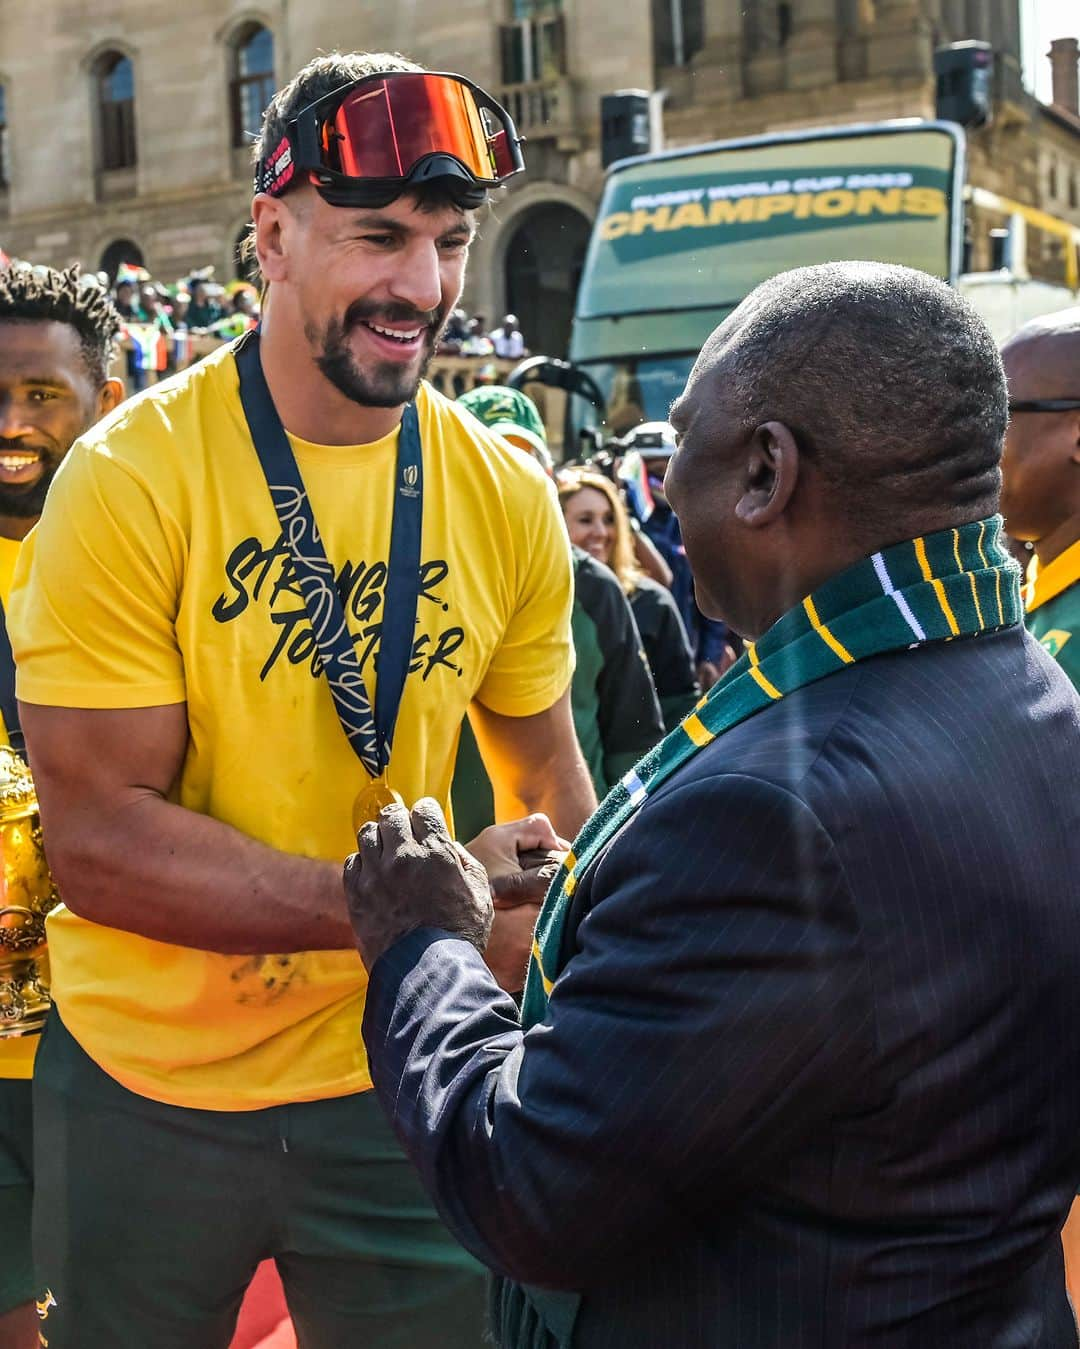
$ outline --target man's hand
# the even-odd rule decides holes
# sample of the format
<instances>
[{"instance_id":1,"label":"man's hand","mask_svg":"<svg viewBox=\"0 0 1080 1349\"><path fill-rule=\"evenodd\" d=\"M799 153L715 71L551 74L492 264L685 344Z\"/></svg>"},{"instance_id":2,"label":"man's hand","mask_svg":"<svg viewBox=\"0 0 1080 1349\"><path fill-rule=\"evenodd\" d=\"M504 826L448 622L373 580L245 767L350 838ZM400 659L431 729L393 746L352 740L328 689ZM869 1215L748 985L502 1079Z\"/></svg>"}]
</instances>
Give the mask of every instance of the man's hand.
<instances>
[{"instance_id":1,"label":"man's hand","mask_svg":"<svg viewBox=\"0 0 1080 1349\"><path fill-rule=\"evenodd\" d=\"M441 928L473 944L483 954L493 922L493 908L488 878L481 864L451 840L442 811L435 799L421 798L411 811L398 803L384 808L375 822L365 823L358 836L358 851L345 861L344 885L350 918L358 949L366 968L370 971L382 953L408 932L427 926Z\"/></svg>"},{"instance_id":2,"label":"man's hand","mask_svg":"<svg viewBox=\"0 0 1080 1349\"><path fill-rule=\"evenodd\" d=\"M484 959L500 986L512 995L518 993L523 987L536 922L544 899L560 867L565 851L565 847L556 850L537 848L518 854L520 869L493 880L495 919Z\"/></svg>"},{"instance_id":3,"label":"man's hand","mask_svg":"<svg viewBox=\"0 0 1080 1349\"><path fill-rule=\"evenodd\" d=\"M556 834L546 815L534 814L523 819L488 827L467 845L468 851L484 866L490 881L497 908L542 901L564 853L571 845Z\"/></svg>"},{"instance_id":4,"label":"man's hand","mask_svg":"<svg viewBox=\"0 0 1080 1349\"><path fill-rule=\"evenodd\" d=\"M506 992L517 993L523 986L536 920L543 900L570 843L558 836L545 814L535 814L523 819L489 827L468 844L468 851L484 865L491 885L496 913L485 960L497 981Z\"/></svg>"}]
</instances>

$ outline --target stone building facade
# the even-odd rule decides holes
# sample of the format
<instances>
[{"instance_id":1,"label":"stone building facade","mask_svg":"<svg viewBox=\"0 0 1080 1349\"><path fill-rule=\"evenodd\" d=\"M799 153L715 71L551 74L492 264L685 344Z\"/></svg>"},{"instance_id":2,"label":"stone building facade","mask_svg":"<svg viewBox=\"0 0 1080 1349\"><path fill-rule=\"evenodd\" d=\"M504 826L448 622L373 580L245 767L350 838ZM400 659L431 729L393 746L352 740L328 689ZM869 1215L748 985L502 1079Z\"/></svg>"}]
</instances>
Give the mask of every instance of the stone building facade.
<instances>
[{"instance_id":1,"label":"stone building facade","mask_svg":"<svg viewBox=\"0 0 1080 1349\"><path fill-rule=\"evenodd\" d=\"M318 51L333 49L399 50L434 68L460 70L508 102L526 136L529 171L503 195L485 221L475 250L466 301L492 319L514 307L531 326L533 348L556 350L565 339L573 293L603 176L599 140L599 97L618 88L661 90L665 141L676 145L778 129L934 114L932 52L942 42L971 38L991 41L997 53L995 121L970 137L971 181L1080 224L1080 119L1076 114L1076 45L1058 55L1057 107L1045 109L1021 89L1019 0L621 0L342 0L41 0L0 0L0 246L13 255L59 264L76 257L91 268L140 259L166 282L212 263L220 280L235 275L235 247L248 219L250 188L249 130L269 92ZM1034 274L1061 275L1063 243L1029 232L1028 257ZM975 216L972 242L975 264L988 266L990 217Z\"/></svg>"}]
</instances>

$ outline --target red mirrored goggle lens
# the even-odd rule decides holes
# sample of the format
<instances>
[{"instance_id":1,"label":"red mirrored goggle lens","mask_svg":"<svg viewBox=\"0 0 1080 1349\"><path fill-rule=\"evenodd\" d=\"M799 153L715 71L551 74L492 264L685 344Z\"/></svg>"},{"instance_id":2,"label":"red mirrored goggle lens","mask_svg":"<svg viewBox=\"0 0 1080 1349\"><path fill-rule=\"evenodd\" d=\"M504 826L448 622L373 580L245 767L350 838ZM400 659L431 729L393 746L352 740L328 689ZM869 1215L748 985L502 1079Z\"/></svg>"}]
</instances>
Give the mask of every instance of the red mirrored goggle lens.
<instances>
[{"instance_id":1,"label":"red mirrored goggle lens","mask_svg":"<svg viewBox=\"0 0 1080 1349\"><path fill-rule=\"evenodd\" d=\"M355 179L402 179L424 157L436 153L454 156L478 181L497 183L519 168L509 122L479 102L472 88L444 76L421 73L395 72L392 78L363 83L345 97L334 116L319 128L325 167Z\"/></svg>"}]
</instances>

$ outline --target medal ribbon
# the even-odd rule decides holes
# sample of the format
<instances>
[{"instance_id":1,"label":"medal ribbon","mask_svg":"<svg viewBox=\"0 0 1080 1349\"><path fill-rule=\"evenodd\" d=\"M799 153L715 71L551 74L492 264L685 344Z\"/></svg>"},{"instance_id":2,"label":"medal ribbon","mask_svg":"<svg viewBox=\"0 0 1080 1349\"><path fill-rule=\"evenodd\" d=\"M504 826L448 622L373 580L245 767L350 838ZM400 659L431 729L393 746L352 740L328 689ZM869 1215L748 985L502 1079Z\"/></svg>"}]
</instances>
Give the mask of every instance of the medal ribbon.
<instances>
[{"instance_id":1,"label":"medal ribbon","mask_svg":"<svg viewBox=\"0 0 1080 1349\"><path fill-rule=\"evenodd\" d=\"M417 408L413 402L405 406L399 434L390 548L378 650L375 658L376 693L373 705L366 688L332 566L328 561L293 452L266 382L259 355L259 334L252 330L234 346L243 410L291 559L341 727L364 768L374 780L386 771L413 648L420 580L423 491L423 465Z\"/></svg>"}]
</instances>

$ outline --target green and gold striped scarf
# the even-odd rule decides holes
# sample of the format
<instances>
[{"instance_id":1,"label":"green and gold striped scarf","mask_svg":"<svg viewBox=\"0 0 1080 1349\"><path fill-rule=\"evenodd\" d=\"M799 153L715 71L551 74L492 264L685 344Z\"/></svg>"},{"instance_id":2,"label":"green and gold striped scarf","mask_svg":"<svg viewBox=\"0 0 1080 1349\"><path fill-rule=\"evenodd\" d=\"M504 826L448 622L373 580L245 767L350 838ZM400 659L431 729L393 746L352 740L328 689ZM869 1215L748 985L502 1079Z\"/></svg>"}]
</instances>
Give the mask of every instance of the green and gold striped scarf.
<instances>
[{"instance_id":1,"label":"green and gold striped scarf","mask_svg":"<svg viewBox=\"0 0 1080 1349\"><path fill-rule=\"evenodd\" d=\"M659 787L705 746L730 729L789 694L865 658L932 642L977 635L1021 622L1020 569L1001 543L1001 516L994 517L902 543L875 554L834 577L783 616L736 663L683 721L615 786L583 828L552 885L538 919L521 1012L524 1029L543 1021L552 986L560 973L564 923L578 880L622 826Z\"/></svg>"}]
</instances>

